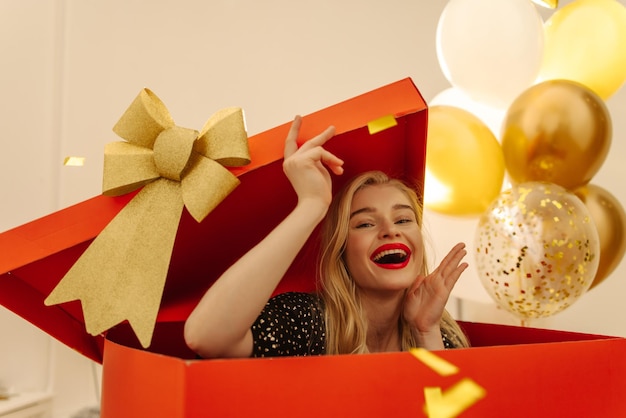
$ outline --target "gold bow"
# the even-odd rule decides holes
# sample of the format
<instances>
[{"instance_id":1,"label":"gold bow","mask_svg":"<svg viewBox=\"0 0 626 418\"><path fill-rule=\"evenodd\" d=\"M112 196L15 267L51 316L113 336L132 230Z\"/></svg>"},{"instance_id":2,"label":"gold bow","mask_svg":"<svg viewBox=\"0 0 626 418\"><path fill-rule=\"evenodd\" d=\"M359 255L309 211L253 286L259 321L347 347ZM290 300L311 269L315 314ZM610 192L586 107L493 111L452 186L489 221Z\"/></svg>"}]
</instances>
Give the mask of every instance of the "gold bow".
<instances>
[{"instance_id":1,"label":"gold bow","mask_svg":"<svg viewBox=\"0 0 626 418\"><path fill-rule=\"evenodd\" d=\"M229 108L218 111L209 119L200 132L176 126L165 106L152 91L143 89L114 127L113 131L128 142L113 142L105 146L103 194L111 196L120 195L144 187L101 232L53 290L45 301L46 306L81 299L87 333L98 335L125 320L129 322L143 347L150 346L180 219L184 206L199 223L239 184L239 179L223 166L241 166L251 163L242 109Z\"/></svg>"}]
</instances>

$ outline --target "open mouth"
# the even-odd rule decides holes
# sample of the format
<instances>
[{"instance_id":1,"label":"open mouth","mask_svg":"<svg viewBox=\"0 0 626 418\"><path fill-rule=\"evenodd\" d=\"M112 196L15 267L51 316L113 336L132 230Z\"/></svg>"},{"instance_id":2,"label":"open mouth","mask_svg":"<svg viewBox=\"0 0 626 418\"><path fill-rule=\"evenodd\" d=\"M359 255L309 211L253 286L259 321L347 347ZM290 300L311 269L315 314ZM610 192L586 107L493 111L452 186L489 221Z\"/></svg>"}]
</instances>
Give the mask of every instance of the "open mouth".
<instances>
[{"instance_id":1,"label":"open mouth","mask_svg":"<svg viewBox=\"0 0 626 418\"><path fill-rule=\"evenodd\" d=\"M411 253L409 248L402 244L388 244L378 248L370 258L374 263L381 267L388 268L400 268L405 266L408 262Z\"/></svg>"}]
</instances>

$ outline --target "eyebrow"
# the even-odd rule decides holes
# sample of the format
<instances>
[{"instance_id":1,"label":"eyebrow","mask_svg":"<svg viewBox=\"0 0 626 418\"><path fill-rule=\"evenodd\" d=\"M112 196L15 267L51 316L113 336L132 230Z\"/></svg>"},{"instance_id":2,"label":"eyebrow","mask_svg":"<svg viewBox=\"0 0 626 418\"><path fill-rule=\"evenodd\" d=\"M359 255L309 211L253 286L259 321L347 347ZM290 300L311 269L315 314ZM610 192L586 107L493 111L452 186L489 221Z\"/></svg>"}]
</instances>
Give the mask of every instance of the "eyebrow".
<instances>
[{"instance_id":1,"label":"eyebrow","mask_svg":"<svg viewBox=\"0 0 626 418\"><path fill-rule=\"evenodd\" d=\"M365 207L355 211L350 214L350 219L351 219L355 216L361 213L372 213L377 211L374 208L370 207ZM394 210L408 209L412 211L413 211L413 209L410 205L404 204L396 204L391 208Z\"/></svg>"}]
</instances>

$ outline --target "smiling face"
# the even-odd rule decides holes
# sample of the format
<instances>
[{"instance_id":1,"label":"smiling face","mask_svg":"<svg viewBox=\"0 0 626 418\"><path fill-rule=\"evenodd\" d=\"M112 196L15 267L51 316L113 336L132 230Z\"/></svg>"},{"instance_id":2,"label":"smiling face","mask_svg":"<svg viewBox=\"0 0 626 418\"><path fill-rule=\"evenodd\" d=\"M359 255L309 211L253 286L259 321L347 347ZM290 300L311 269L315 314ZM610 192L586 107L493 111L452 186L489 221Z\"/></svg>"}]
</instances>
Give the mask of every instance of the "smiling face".
<instances>
[{"instance_id":1,"label":"smiling face","mask_svg":"<svg viewBox=\"0 0 626 418\"><path fill-rule=\"evenodd\" d=\"M362 291L399 291L408 288L422 271L423 263L423 242L420 227L415 210L408 196L394 184L364 186L355 193L352 200L344 258L347 268L356 284Z\"/></svg>"}]
</instances>

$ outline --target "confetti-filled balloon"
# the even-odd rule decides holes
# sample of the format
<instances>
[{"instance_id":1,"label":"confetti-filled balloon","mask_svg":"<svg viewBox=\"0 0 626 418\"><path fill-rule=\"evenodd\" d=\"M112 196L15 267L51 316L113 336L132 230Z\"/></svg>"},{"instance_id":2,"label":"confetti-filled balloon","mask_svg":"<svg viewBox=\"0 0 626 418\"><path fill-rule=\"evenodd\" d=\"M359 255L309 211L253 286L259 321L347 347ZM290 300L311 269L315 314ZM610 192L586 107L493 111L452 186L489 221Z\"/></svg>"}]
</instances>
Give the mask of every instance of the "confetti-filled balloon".
<instances>
[{"instance_id":1,"label":"confetti-filled balloon","mask_svg":"<svg viewBox=\"0 0 626 418\"><path fill-rule=\"evenodd\" d=\"M626 79L626 7L617 0L576 0L556 11L545 23L545 52L539 75L539 80L556 79L568 79L582 83L606 100L621 87Z\"/></svg>"},{"instance_id":2,"label":"confetti-filled balloon","mask_svg":"<svg viewBox=\"0 0 626 418\"><path fill-rule=\"evenodd\" d=\"M436 37L436 50L439 63L444 74L451 84L463 91L474 100L495 107L507 107L514 98L535 82L543 59L544 33L543 22L534 4L527 0L449 0L443 10L438 22Z\"/></svg>"},{"instance_id":3,"label":"confetti-filled balloon","mask_svg":"<svg viewBox=\"0 0 626 418\"><path fill-rule=\"evenodd\" d=\"M425 198L425 206L432 210L450 215L464 215L479 216L501 191L505 172L504 159L501 146L491 131L479 118L465 110L451 106L432 106L429 111L428 131L426 161Z\"/></svg>"},{"instance_id":4,"label":"confetti-filled balloon","mask_svg":"<svg viewBox=\"0 0 626 418\"><path fill-rule=\"evenodd\" d=\"M574 192L583 202L587 206L598 232L600 245L600 260L598 270L590 288L593 288L606 279L620 263L626 251L626 214L620 202L607 190L597 185L589 184L574 191Z\"/></svg>"},{"instance_id":5,"label":"confetti-filled balloon","mask_svg":"<svg viewBox=\"0 0 626 418\"><path fill-rule=\"evenodd\" d=\"M502 126L502 145L507 171L512 182L543 181L557 184L571 190L587 184L601 167L608 153L612 137L612 126L609 112L603 100L595 93L580 83L566 80L550 80L530 87L513 102L507 111Z\"/></svg>"},{"instance_id":6,"label":"confetti-filled balloon","mask_svg":"<svg viewBox=\"0 0 626 418\"><path fill-rule=\"evenodd\" d=\"M599 260L599 240L597 231L586 206L576 195L557 185L543 182L530 182L517 185L501 193L479 220L475 237L475 262L481 282L489 294L501 307L523 320L552 316L570 306L588 290L596 274Z\"/></svg>"}]
</instances>

